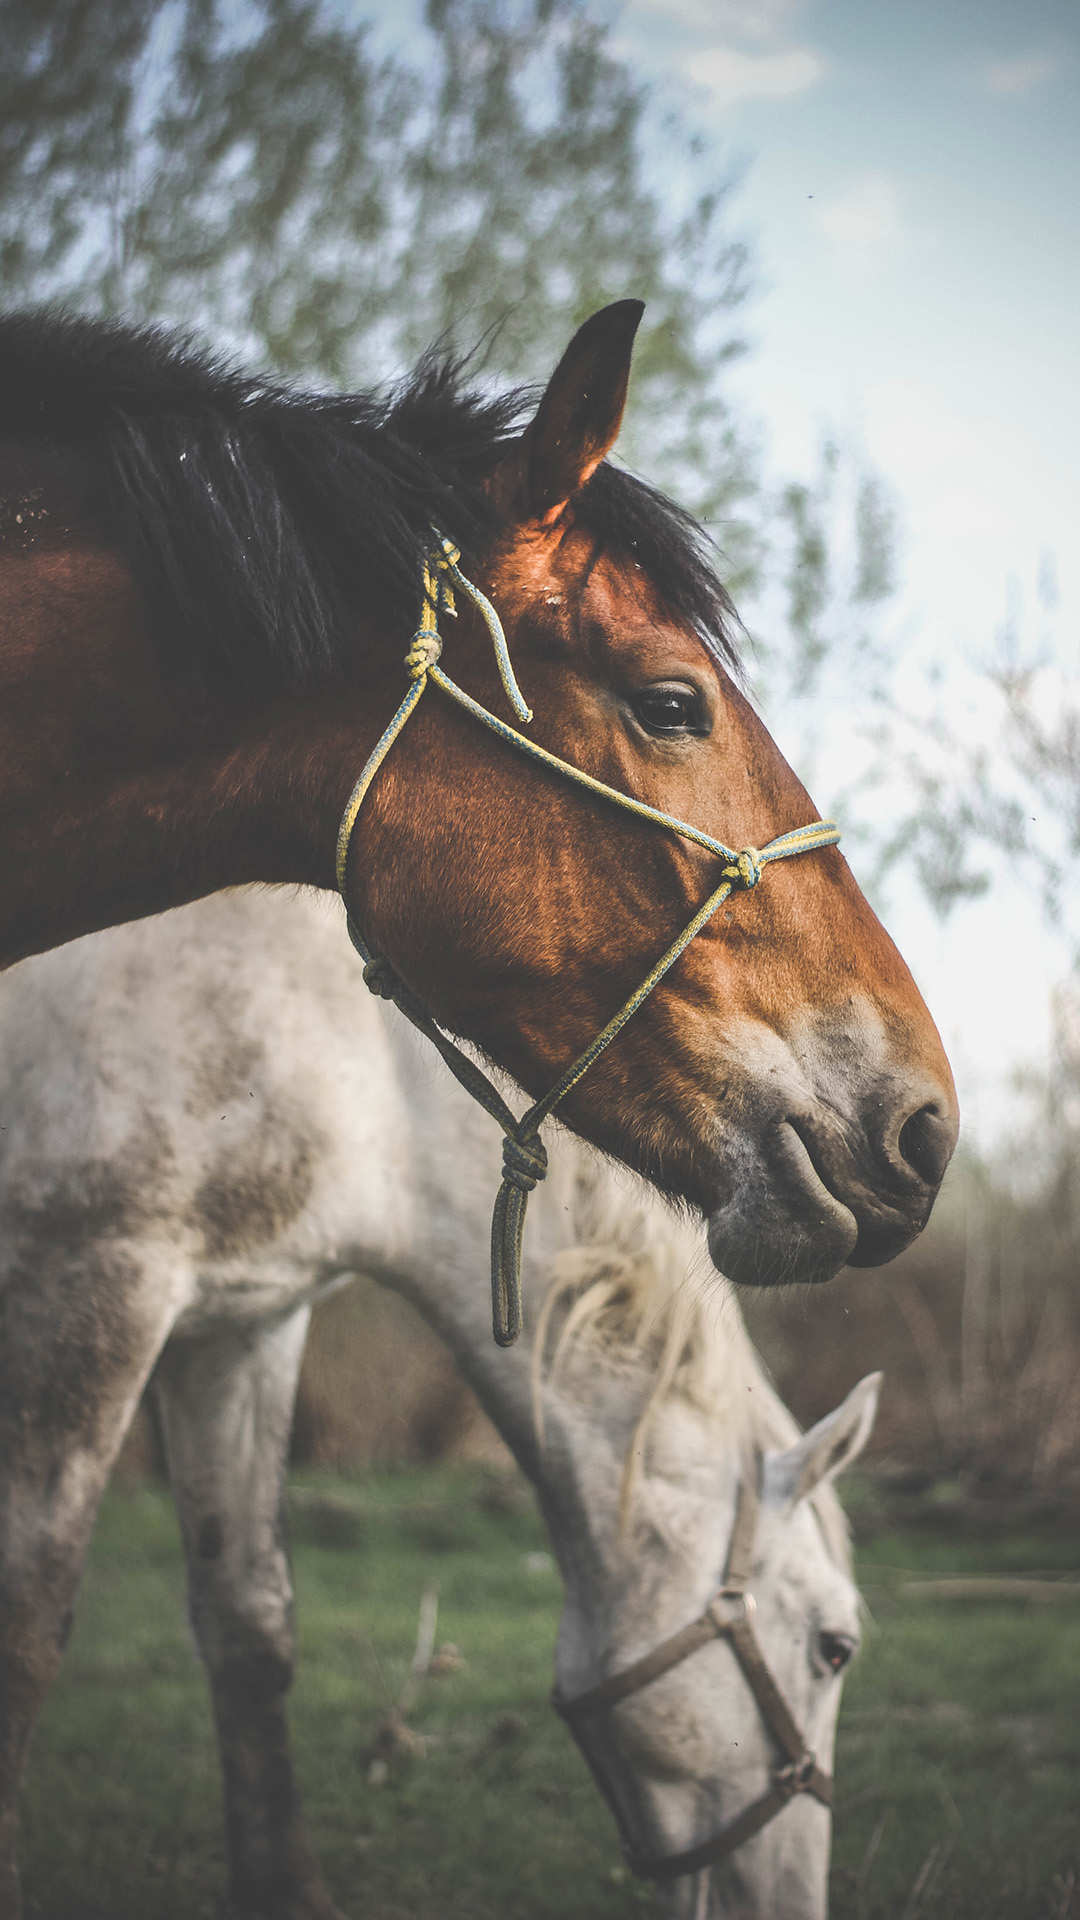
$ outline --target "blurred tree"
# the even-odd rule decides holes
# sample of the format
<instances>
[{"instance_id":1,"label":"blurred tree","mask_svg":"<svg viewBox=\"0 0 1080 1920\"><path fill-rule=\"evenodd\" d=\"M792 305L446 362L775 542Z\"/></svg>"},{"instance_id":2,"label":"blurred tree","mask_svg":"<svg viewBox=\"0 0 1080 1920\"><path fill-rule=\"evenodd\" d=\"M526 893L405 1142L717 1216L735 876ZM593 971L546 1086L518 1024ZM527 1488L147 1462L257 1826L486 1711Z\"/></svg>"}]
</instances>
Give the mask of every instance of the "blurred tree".
<instances>
[{"instance_id":1,"label":"blurred tree","mask_svg":"<svg viewBox=\"0 0 1080 1920\"><path fill-rule=\"evenodd\" d=\"M1046 918L1070 936L1074 966L1080 954L1080 921L1075 913L1080 896L1080 712L1075 669L1075 638L1070 647L1058 625L1056 570L1052 553L1044 552L1040 559L1034 597L1034 618L1025 620L1019 584L1014 582L1010 608L992 647L976 664L976 670L992 700L996 731L993 751L967 754L958 808L969 833L1004 849L1039 887Z\"/></svg>"},{"instance_id":2,"label":"blurred tree","mask_svg":"<svg viewBox=\"0 0 1080 1920\"><path fill-rule=\"evenodd\" d=\"M782 679L786 698L832 701L844 685L850 694L854 675L866 699L885 699L894 650L883 638L875 616L895 591L896 508L886 483L852 442L826 432L819 448L817 471L810 480L784 482L777 493L773 519L776 586L785 599ZM767 667L777 650L764 648Z\"/></svg>"},{"instance_id":3,"label":"blurred tree","mask_svg":"<svg viewBox=\"0 0 1080 1920\"><path fill-rule=\"evenodd\" d=\"M875 800L887 784L887 736L905 645L886 617L895 588L897 509L892 493L853 436L824 433L810 478L782 483L761 502L768 556L742 610L753 640L753 682L771 730L825 812L842 820L848 852L860 840L876 850L880 836Z\"/></svg>"},{"instance_id":4,"label":"blurred tree","mask_svg":"<svg viewBox=\"0 0 1080 1920\"><path fill-rule=\"evenodd\" d=\"M819 733L812 706L837 682L867 684L873 616L890 588L890 520L884 494L865 463L828 445L812 484L766 487L752 435L728 402L726 374L744 346L734 320L748 287L747 247L730 232L731 169L662 107L612 49L608 28L589 17L587 0L427 0L426 30L403 57L377 53L370 28L330 0L88 0L0 0L0 256L8 299L64 299L92 311L180 323L283 374L365 386L396 372L434 341L458 350L484 342L501 374L517 380L545 372L574 328L595 306L633 293L647 302L621 456L672 491L712 527L734 591L751 595L755 630L773 636L758 654L760 689L771 710L810 701L793 748Z\"/></svg>"},{"instance_id":5,"label":"blurred tree","mask_svg":"<svg viewBox=\"0 0 1080 1920\"><path fill-rule=\"evenodd\" d=\"M746 249L725 229L731 177L670 120L661 131L700 188L676 209L648 187L648 95L577 0L430 0L416 67L373 53L370 30L311 0L254 0L242 11L220 0L0 0L5 57L0 92L0 242L8 296L72 299L89 309L182 322L259 357L276 371L366 384L409 361L435 339L462 344L497 335L496 362L511 378L539 372L592 308L632 292L647 301L626 451L716 521L746 566L756 543L735 510L756 495L754 465L722 392L722 372L742 348L730 319L746 290Z\"/></svg>"},{"instance_id":6,"label":"blurred tree","mask_svg":"<svg viewBox=\"0 0 1080 1920\"><path fill-rule=\"evenodd\" d=\"M308 0L256 0L243 12L221 0L1 0L3 168L0 178L0 225L7 292L34 299L61 297L90 310L185 323L255 351L278 370L341 376L349 346L359 355L389 300L382 247L391 221L394 176L402 167L401 129L409 117L409 77L392 62L371 57L365 27L349 32L326 23Z\"/></svg>"},{"instance_id":7,"label":"blurred tree","mask_svg":"<svg viewBox=\"0 0 1080 1920\"><path fill-rule=\"evenodd\" d=\"M1049 927L1064 938L1073 968L1080 957L1080 704L1068 646L1056 623L1057 603L1052 555L1041 556L1032 617L1025 615L1019 582L1011 582L1008 611L989 648L939 667L917 690L923 702L921 711L911 711L911 698L894 697L882 735L902 777L905 800L879 850L883 872L905 863L912 868L932 906L944 917L965 900L988 894L1003 879L1018 883L1026 910L1041 910Z\"/></svg>"},{"instance_id":8,"label":"blurred tree","mask_svg":"<svg viewBox=\"0 0 1080 1920\"><path fill-rule=\"evenodd\" d=\"M3 58L0 62L0 270L6 297L80 292L96 271L102 285L117 253L139 73L153 25L153 10L117 0L78 5L77 0L3 0L0 15ZM89 226L95 229L93 264L87 259Z\"/></svg>"},{"instance_id":9,"label":"blurred tree","mask_svg":"<svg viewBox=\"0 0 1080 1920\"><path fill-rule=\"evenodd\" d=\"M402 269L408 286L423 290L409 345L414 351L468 313L475 333L498 332L498 362L514 375L534 371L590 311L631 292L648 303L636 351L632 405L622 452L679 493L698 513L730 526L731 509L754 491L751 462L723 392L722 376L745 343L730 330L730 314L746 295L747 249L725 230L732 177L671 118L649 132L649 92L608 49L608 29L591 21L576 0L529 0L515 8L482 0L429 0L428 20L437 48L437 87L409 172L418 197ZM648 184L652 138L665 141L666 174L699 183L679 209Z\"/></svg>"}]
</instances>

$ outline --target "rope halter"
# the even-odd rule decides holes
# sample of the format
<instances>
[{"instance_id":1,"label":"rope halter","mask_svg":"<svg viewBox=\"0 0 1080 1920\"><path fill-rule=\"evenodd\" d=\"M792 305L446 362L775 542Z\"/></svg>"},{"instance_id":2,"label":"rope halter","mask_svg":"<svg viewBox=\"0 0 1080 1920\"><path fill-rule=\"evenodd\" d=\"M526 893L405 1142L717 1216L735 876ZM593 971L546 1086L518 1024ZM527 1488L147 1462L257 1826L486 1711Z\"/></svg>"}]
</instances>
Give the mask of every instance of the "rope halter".
<instances>
[{"instance_id":1,"label":"rope halter","mask_svg":"<svg viewBox=\"0 0 1080 1920\"><path fill-rule=\"evenodd\" d=\"M500 618L486 596L460 572L458 549L438 532L422 569L422 615L405 660L410 687L368 759L346 805L337 837L336 880L347 906L349 935L364 964L364 982L380 996L391 1000L436 1047L454 1075L501 1126L504 1133L503 1177L495 1205L492 1227L493 1334L498 1345L511 1345L521 1332L521 1250L528 1193L544 1178L548 1161L538 1134L541 1125L612 1041L731 893L755 887L770 863L838 843L841 832L834 822L819 820L780 836L762 848L732 849L705 832L608 785L553 754L486 709L447 675L441 665L440 613L456 616L455 593L461 593L478 608L490 635L503 688L516 717L525 725L533 719L516 681ZM362 803L375 776L430 682L492 733L528 757L601 798L706 850L721 861L719 883L634 993L539 1101L518 1120L487 1076L441 1029L389 963L370 952L349 909L346 889L349 848Z\"/></svg>"}]
</instances>

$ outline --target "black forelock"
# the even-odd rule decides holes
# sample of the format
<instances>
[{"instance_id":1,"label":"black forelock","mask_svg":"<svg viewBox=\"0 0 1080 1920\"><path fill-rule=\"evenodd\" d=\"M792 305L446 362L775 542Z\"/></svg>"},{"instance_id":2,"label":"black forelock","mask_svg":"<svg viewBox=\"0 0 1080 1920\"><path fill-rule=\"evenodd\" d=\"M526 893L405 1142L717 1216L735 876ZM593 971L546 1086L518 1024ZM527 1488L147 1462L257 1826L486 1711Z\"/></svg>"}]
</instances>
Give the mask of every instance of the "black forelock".
<instances>
[{"instance_id":1,"label":"black forelock","mask_svg":"<svg viewBox=\"0 0 1080 1920\"><path fill-rule=\"evenodd\" d=\"M467 362L427 355L408 379L383 393L335 395L300 391L244 373L166 332L47 311L0 316L0 431L85 447L98 462L106 516L182 662L209 687L264 692L327 682L354 669L373 632L409 636L418 614L420 567L434 523L460 546L465 562L483 552L498 524L480 485L534 410L535 393L525 388L492 397L476 387ZM700 528L674 503L627 472L604 464L578 498L577 514L606 546L640 565L671 612L693 626L718 658L732 659L733 614Z\"/></svg>"},{"instance_id":2,"label":"black forelock","mask_svg":"<svg viewBox=\"0 0 1080 1920\"><path fill-rule=\"evenodd\" d=\"M604 461L583 490L576 505L577 515L597 536L604 546L639 565L668 611L691 625L718 663L734 668L738 663L737 635L741 627L733 603L717 572L715 547L698 522L672 499L628 471Z\"/></svg>"}]
</instances>

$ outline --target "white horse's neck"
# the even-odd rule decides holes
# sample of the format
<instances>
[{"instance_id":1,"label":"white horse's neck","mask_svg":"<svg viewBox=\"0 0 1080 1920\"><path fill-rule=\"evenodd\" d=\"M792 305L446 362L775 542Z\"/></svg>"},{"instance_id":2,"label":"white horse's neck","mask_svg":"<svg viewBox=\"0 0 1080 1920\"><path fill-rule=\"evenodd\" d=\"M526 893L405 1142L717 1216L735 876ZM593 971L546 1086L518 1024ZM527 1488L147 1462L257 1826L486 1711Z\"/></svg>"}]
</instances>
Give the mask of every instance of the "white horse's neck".
<instances>
[{"instance_id":1,"label":"white horse's neck","mask_svg":"<svg viewBox=\"0 0 1080 1920\"><path fill-rule=\"evenodd\" d=\"M737 1488L748 1459L765 1448L790 1445L798 1430L762 1374L731 1289L709 1267L702 1233L677 1217L640 1182L565 1133L552 1132L549 1177L532 1197L527 1228L525 1270L526 1328L517 1347L499 1350L491 1340L485 1254L488 1219L498 1177L498 1132L454 1084L426 1080L416 1105L410 1157L417 1188L417 1212L432 1221L432 1245L402 1273L381 1276L410 1297L446 1341L496 1426L536 1486L566 1578L578 1591L583 1610L612 1625L611 1593L625 1582L632 1557L635 1603L652 1622L686 1606L671 1577L672 1546L691 1568L690 1585L706 1598L718 1579ZM658 1593L644 1606L642 1562L656 1554ZM460 1179L445 1178L449 1140Z\"/></svg>"},{"instance_id":2,"label":"white horse's neck","mask_svg":"<svg viewBox=\"0 0 1080 1920\"><path fill-rule=\"evenodd\" d=\"M244 891L79 943L7 975L0 997L3 1080L27 1137L12 1159L10 1177L30 1182L39 1163L106 1166L151 1134L163 1143L156 1201L187 1232L201 1225L200 1195L250 1168L249 1185L283 1200L281 1164L311 1167L293 1222L285 1214L271 1246L258 1219L250 1254L203 1258L195 1297L181 1308L180 1332L199 1322L202 1289L218 1316L249 1311L251 1299L279 1312L344 1271L360 1270L410 1296L447 1343L506 1441L539 1488L564 1563L609 1574L627 1536L618 1521L625 1460L635 1460L637 1527L685 1535L677 1508L730 1483L747 1445L788 1445L794 1425L761 1375L730 1291L709 1266L701 1232L679 1222L646 1187L558 1129L550 1129L551 1171L530 1202L525 1244L526 1337L515 1350L492 1344L486 1250L502 1159L499 1130L400 1018L366 994L337 909L314 896ZM554 1274L562 1303L547 1328L543 1367L531 1344ZM534 1415L535 1375L541 1374L546 1444L541 1450ZM634 1436L651 1397L647 1427Z\"/></svg>"},{"instance_id":3,"label":"white horse's neck","mask_svg":"<svg viewBox=\"0 0 1080 1920\"><path fill-rule=\"evenodd\" d=\"M6 1204L16 1219L84 1218L87 1257L101 1234L129 1236L162 1334L234 1345L301 1322L307 1304L348 1272L364 1272L412 1299L447 1343L538 1491L567 1586L556 1661L559 1690L571 1694L626 1664L699 1615L720 1582L739 1480L770 1449L791 1449L795 1428L761 1374L731 1294L708 1266L701 1237L639 1184L566 1135L551 1134L549 1176L531 1199L525 1245L526 1336L514 1350L492 1343L487 1258L492 1204L502 1171L499 1131L402 1022L366 996L338 914L311 897L249 892L205 901L161 920L119 929L13 969L0 983L0 1151ZM769 1779L777 1754L728 1648L709 1648L596 1729L633 1831L647 1849L671 1854L714 1832ZM755 1576L758 1613L772 1666L821 1755L829 1756L839 1687L814 1653L816 1625L857 1637L855 1590L820 1527L820 1498L794 1497L806 1466L797 1448L767 1460ZM681 1879L664 1900L669 1918L821 1920L828 1830L824 1808L800 1804L713 1879L711 1895ZM832 1463L835 1435L803 1442ZM844 1405L845 1432L862 1416Z\"/></svg>"}]
</instances>

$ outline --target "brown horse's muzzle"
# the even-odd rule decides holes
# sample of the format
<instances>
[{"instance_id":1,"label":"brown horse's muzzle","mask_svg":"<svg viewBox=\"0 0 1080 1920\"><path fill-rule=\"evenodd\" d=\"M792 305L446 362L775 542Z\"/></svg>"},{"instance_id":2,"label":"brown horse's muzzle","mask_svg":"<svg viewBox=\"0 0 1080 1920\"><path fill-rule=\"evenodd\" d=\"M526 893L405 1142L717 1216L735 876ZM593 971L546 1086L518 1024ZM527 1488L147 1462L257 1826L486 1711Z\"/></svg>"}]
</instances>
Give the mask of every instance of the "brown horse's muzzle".
<instances>
[{"instance_id":1,"label":"brown horse's muzzle","mask_svg":"<svg viewBox=\"0 0 1080 1920\"><path fill-rule=\"evenodd\" d=\"M713 1261L727 1276L742 1284L769 1285L829 1280L844 1264L867 1267L886 1263L907 1247L925 1226L956 1143L958 1119L954 1092L933 1074L919 1075L882 1062L877 1045L853 1061L850 1045L844 1046L841 1073L836 1052L823 1044L820 1028L814 1045L785 1047L792 1073L772 1071L748 1092L738 1133L725 1129L718 1203L709 1215L709 1244Z\"/></svg>"}]
</instances>

